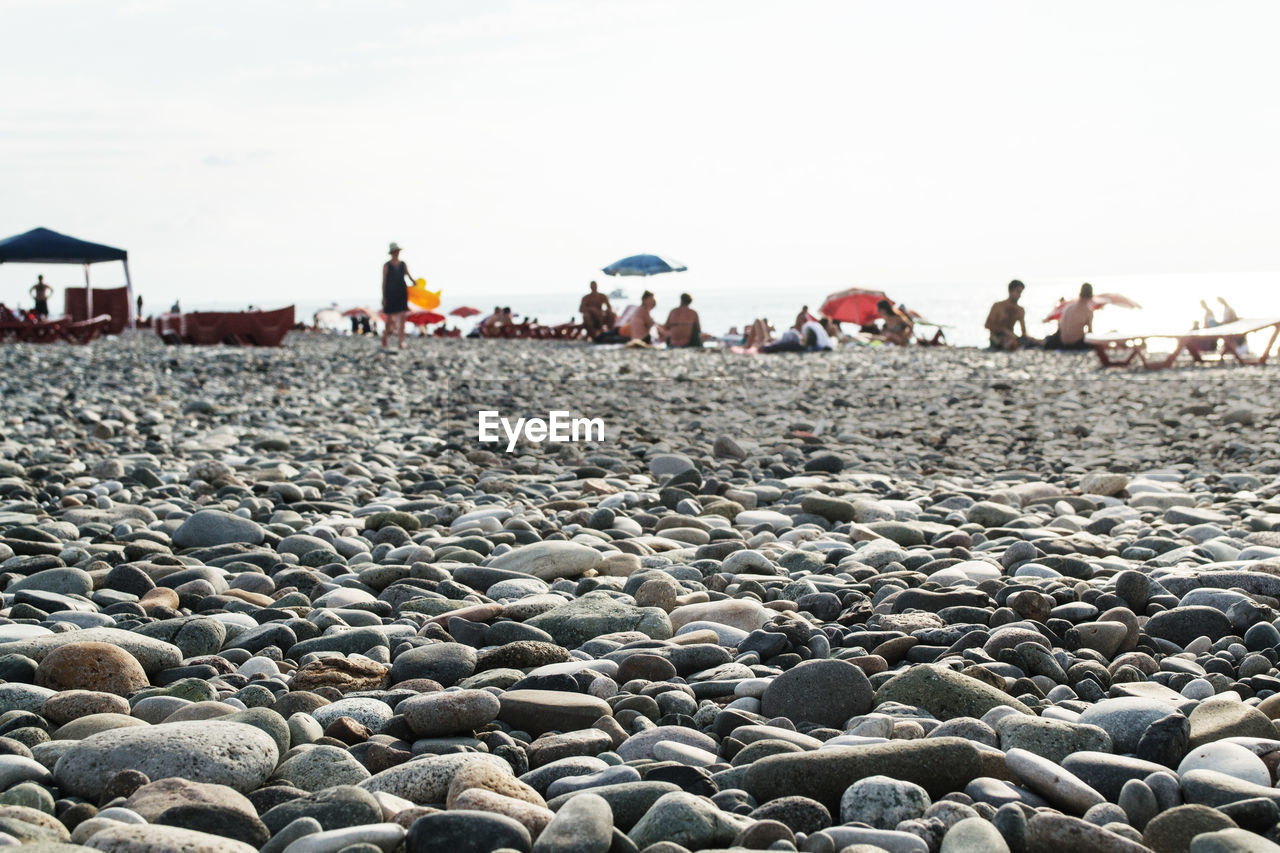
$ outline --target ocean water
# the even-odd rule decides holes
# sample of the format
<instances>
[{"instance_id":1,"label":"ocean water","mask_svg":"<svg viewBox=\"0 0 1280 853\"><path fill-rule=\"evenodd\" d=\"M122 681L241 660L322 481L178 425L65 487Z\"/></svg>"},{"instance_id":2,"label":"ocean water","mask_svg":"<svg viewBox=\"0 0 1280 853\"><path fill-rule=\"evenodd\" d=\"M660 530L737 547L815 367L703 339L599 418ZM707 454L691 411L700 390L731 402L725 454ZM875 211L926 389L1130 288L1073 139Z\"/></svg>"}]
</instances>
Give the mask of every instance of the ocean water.
<instances>
[{"instance_id":1,"label":"ocean water","mask_svg":"<svg viewBox=\"0 0 1280 853\"><path fill-rule=\"evenodd\" d=\"M1007 281L908 282L884 285L868 282L851 282L840 288L752 288L698 287L696 279L683 273L644 278L603 279L600 284L606 292L620 286L630 298L613 300L616 309L638 301L641 291L651 289L659 302L654 317L662 320L686 288L692 295L705 332L722 336L733 326L740 330L756 318L768 318L779 330L790 324L804 304L816 314L828 292L854 286L882 289L897 302L944 326L948 341L959 346L986 346L987 336L983 326L990 304L1006 297ZM1216 298L1222 295L1242 317L1280 316L1280 271L1259 273L1126 275L1090 277L1096 293L1119 292L1144 306L1139 310L1107 306L1095 314L1095 331L1128 333L1187 330L1204 315L1198 301L1205 298L1220 316ZM494 305L510 306L518 316L531 316L548 325L575 318L582 290L535 294L503 286L455 288L443 285L442 312L466 304L488 313ZM1027 287L1021 301L1026 309L1029 333L1042 338L1057 326L1041 321L1063 298L1077 295L1081 279L1023 279ZM340 308L377 304L377 293L353 293L321 296L297 303L298 317L309 321L314 312L336 302ZM245 306L214 303L186 305L188 309L237 310ZM470 331L476 320L450 318L450 324Z\"/></svg>"}]
</instances>

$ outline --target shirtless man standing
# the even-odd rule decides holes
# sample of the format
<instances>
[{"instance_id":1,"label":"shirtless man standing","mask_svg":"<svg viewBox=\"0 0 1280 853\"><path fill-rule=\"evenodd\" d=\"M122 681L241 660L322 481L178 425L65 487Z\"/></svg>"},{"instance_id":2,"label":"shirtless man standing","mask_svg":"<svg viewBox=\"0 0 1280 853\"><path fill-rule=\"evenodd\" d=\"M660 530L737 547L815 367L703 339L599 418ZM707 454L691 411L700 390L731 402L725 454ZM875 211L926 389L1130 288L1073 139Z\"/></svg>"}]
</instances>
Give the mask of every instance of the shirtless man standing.
<instances>
[{"instance_id":1,"label":"shirtless man standing","mask_svg":"<svg viewBox=\"0 0 1280 853\"><path fill-rule=\"evenodd\" d=\"M1059 329L1045 340L1045 349L1081 350L1090 348L1085 340L1086 333L1092 331L1093 308L1092 303L1093 291L1091 283L1084 283L1081 287L1078 298L1064 307L1059 320Z\"/></svg>"},{"instance_id":2,"label":"shirtless man standing","mask_svg":"<svg viewBox=\"0 0 1280 853\"><path fill-rule=\"evenodd\" d=\"M667 333L667 342L669 347L696 347L702 345L699 317L696 311L690 307L693 298L686 293L680 296L680 305L670 312L665 325Z\"/></svg>"},{"instance_id":3,"label":"shirtless man standing","mask_svg":"<svg viewBox=\"0 0 1280 853\"><path fill-rule=\"evenodd\" d=\"M1012 351L1032 343L1027 333L1025 321L1025 309L1017 303L1025 288L1022 282L1015 279L1008 284L1008 299L993 303L984 326L989 332L990 347L994 350ZM1019 327L1020 335L1014 335L1015 326Z\"/></svg>"},{"instance_id":4,"label":"shirtless man standing","mask_svg":"<svg viewBox=\"0 0 1280 853\"><path fill-rule=\"evenodd\" d=\"M613 323L613 312L607 295L600 293L596 281L591 281L589 285L589 293L582 298L579 308L588 337L593 338Z\"/></svg>"},{"instance_id":5,"label":"shirtless man standing","mask_svg":"<svg viewBox=\"0 0 1280 853\"><path fill-rule=\"evenodd\" d=\"M42 274L38 276L37 283L30 288L29 292L33 299L34 303L34 308L33 312L38 318L45 319L49 316L48 300L52 296L53 292L52 288L44 282Z\"/></svg>"}]
</instances>

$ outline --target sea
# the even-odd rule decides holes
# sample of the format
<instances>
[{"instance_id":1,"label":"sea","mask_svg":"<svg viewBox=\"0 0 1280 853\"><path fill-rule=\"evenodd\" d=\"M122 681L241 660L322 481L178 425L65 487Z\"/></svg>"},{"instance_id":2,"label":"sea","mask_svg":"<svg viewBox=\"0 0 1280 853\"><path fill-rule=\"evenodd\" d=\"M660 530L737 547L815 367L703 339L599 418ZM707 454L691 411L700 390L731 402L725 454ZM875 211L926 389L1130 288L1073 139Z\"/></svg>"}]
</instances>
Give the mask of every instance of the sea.
<instances>
[{"instance_id":1,"label":"sea","mask_svg":"<svg viewBox=\"0 0 1280 853\"><path fill-rule=\"evenodd\" d=\"M780 330L791 324L804 305L816 314L828 293L853 287L883 290L890 298L942 327L949 344L984 348L988 340L983 326L990 304L1006 297L1008 280L905 282L890 284L852 281L837 287L753 288L697 285L696 279L678 273L649 277L602 278L599 282L604 293L620 287L627 296L612 299L615 309L637 302L645 288L654 291L658 304L653 316L660 321L685 291L690 292L704 331L719 336L742 330L756 319L766 318ZM1095 333L1175 332L1190 329L1194 322L1203 322L1202 298L1222 318L1217 298L1224 297L1240 317L1280 317L1280 272L1218 273L1090 276L1095 294L1119 293L1142 305L1141 310L1107 306L1095 313ZM499 285L456 287L433 280L432 287L442 288L442 314L465 304L488 314L495 305L510 307L519 319L527 316L549 325L576 319L578 302L585 289L535 293ZM1083 279L1027 279L1023 300L1031 336L1043 337L1057 326L1041 321L1063 298L1075 298ZM310 321L315 312L336 304L340 310L357 305L377 305L378 293L354 291L344 294L314 295L297 303L298 319ZM188 304L184 298L184 309L239 310L246 306L222 303ZM449 317L449 324L469 332L477 320ZM918 331L932 333L934 329L921 326Z\"/></svg>"}]
</instances>

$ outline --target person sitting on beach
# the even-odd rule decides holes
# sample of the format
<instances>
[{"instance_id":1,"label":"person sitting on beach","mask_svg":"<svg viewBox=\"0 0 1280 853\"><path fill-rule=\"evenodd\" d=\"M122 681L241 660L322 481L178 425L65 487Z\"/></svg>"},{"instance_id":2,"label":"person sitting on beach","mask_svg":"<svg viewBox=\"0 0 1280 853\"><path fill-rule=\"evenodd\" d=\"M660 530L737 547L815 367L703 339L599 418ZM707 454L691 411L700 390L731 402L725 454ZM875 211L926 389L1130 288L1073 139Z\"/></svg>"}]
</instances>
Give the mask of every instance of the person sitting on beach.
<instances>
[{"instance_id":1,"label":"person sitting on beach","mask_svg":"<svg viewBox=\"0 0 1280 853\"><path fill-rule=\"evenodd\" d=\"M1028 336L1025 319L1025 310L1018 302L1025 288L1022 282L1015 279L1008 284L1008 298L992 305L984 326L989 333L989 343L992 350L1012 351L1037 343ZM1015 325L1020 333L1015 335Z\"/></svg>"},{"instance_id":2,"label":"person sitting on beach","mask_svg":"<svg viewBox=\"0 0 1280 853\"><path fill-rule=\"evenodd\" d=\"M481 323L479 329L482 337L493 338L503 337L507 323L509 308L504 312L502 308L495 306L494 312Z\"/></svg>"},{"instance_id":3,"label":"person sitting on beach","mask_svg":"<svg viewBox=\"0 0 1280 853\"><path fill-rule=\"evenodd\" d=\"M612 325L615 321L614 313L607 295L599 292L597 283L592 280L589 284L589 293L583 296L580 302L579 311L582 315L585 329L588 337L594 337Z\"/></svg>"},{"instance_id":4,"label":"person sitting on beach","mask_svg":"<svg viewBox=\"0 0 1280 853\"><path fill-rule=\"evenodd\" d=\"M698 313L690 307L692 298L689 294L685 293L680 295L680 305L672 310L669 314L664 327L666 331L666 341L669 347L677 348L702 346L702 337Z\"/></svg>"},{"instance_id":5,"label":"person sitting on beach","mask_svg":"<svg viewBox=\"0 0 1280 853\"><path fill-rule=\"evenodd\" d=\"M651 312L656 305L656 300L652 292L646 290L642 295L640 305L627 307L618 319L616 327L600 334L594 339L594 343L636 343L651 344L650 329L655 327ZM660 325L656 330L659 338L666 332Z\"/></svg>"},{"instance_id":6,"label":"person sitting on beach","mask_svg":"<svg viewBox=\"0 0 1280 853\"><path fill-rule=\"evenodd\" d=\"M393 328L397 330L398 347L403 349L405 345L405 319L409 309L407 280L412 281L406 264L400 260L401 247L396 242L391 242L388 251L391 257L383 266L382 306L386 319L381 338L381 348L387 348L389 335Z\"/></svg>"},{"instance_id":7,"label":"person sitting on beach","mask_svg":"<svg viewBox=\"0 0 1280 853\"><path fill-rule=\"evenodd\" d=\"M37 282L28 290L34 301L34 308L32 313L37 317L41 319L45 319L49 316L48 300L52 295L53 291L51 287L45 283L42 274L38 276Z\"/></svg>"},{"instance_id":8,"label":"person sitting on beach","mask_svg":"<svg viewBox=\"0 0 1280 853\"><path fill-rule=\"evenodd\" d=\"M877 304L877 312L882 321L877 337L885 342L904 346L912 341L913 319L887 299L881 299Z\"/></svg>"},{"instance_id":9,"label":"person sitting on beach","mask_svg":"<svg viewBox=\"0 0 1280 853\"><path fill-rule=\"evenodd\" d=\"M761 318L752 322L747 329L744 344L747 348L759 349L774 341L773 334L776 328L765 318Z\"/></svg>"},{"instance_id":10,"label":"person sitting on beach","mask_svg":"<svg viewBox=\"0 0 1280 853\"><path fill-rule=\"evenodd\" d=\"M803 305L796 318L793 328L798 331L808 322L817 320L809 312L808 305Z\"/></svg>"},{"instance_id":11,"label":"person sitting on beach","mask_svg":"<svg viewBox=\"0 0 1280 853\"><path fill-rule=\"evenodd\" d=\"M1221 323L1224 325L1238 321L1239 317L1235 309L1221 296L1216 300L1222 307L1222 314ZM1239 351L1241 347L1245 345L1247 339L1243 336L1230 336L1223 339L1222 343L1225 351Z\"/></svg>"},{"instance_id":12,"label":"person sitting on beach","mask_svg":"<svg viewBox=\"0 0 1280 853\"><path fill-rule=\"evenodd\" d=\"M1205 329L1216 327L1219 323L1213 311L1206 301L1202 299L1200 305L1203 311L1203 316L1202 327Z\"/></svg>"},{"instance_id":13,"label":"person sitting on beach","mask_svg":"<svg viewBox=\"0 0 1280 853\"><path fill-rule=\"evenodd\" d=\"M1222 315L1221 322L1223 325L1235 322L1239 320L1239 316L1235 310L1221 295L1216 301L1222 306Z\"/></svg>"},{"instance_id":14,"label":"person sitting on beach","mask_svg":"<svg viewBox=\"0 0 1280 853\"><path fill-rule=\"evenodd\" d=\"M1058 322L1058 330L1051 334L1045 339L1044 348L1050 350L1081 350L1090 349L1085 339L1086 333L1092 332L1093 307L1092 303L1093 293L1092 284L1085 283L1081 286L1078 298L1064 306Z\"/></svg>"}]
</instances>

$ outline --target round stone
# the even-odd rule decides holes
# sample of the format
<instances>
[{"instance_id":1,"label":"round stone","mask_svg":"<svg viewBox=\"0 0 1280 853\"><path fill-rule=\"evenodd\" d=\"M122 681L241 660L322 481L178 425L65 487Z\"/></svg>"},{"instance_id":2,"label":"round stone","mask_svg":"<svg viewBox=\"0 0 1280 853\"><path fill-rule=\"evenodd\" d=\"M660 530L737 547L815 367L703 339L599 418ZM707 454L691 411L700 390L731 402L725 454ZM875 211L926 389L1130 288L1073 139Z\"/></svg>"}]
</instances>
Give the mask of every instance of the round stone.
<instances>
[{"instance_id":1,"label":"round stone","mask_svg":"<svg viewBox=\"0 0 1280 853\"><path fill-rule=\"evenodd\" d=\"M82 642L63 645L50 651L41 662L36 672L36 685L56 690L83 690L125 696L149 686L148 677L140 663L125 649L105 642Z\"/></svg>"},{"instance_id":2,"label":"round stone","mask_svg":"<svg viewBox=\"0 0 1280 853\"><path fill-rule=\"evenodd\" d=\"M841 797L840 806L841 821L845 823L857 822L864 823L878 829L893 829L899 822L920 818L931 804L931 799L924 788L913 783L878 775L862 779L849 786Z\"/></svg>"},{"instance_id":3,"label":"round stone","mask_svg":"<svg viewBox=\"0 0 1280 853\"><path fill-rule=\"evenodd\" d=\"M796 722L810 722L841 729L849 718L865 713L871 709L874 692L867 677L862 669L843 660L826 659L803 662L773 679L761 697L762 714L767 717L784 716Z\"/></svg>"}]
</instances>

